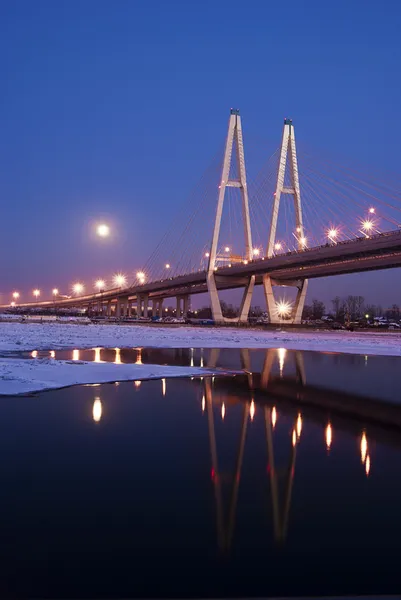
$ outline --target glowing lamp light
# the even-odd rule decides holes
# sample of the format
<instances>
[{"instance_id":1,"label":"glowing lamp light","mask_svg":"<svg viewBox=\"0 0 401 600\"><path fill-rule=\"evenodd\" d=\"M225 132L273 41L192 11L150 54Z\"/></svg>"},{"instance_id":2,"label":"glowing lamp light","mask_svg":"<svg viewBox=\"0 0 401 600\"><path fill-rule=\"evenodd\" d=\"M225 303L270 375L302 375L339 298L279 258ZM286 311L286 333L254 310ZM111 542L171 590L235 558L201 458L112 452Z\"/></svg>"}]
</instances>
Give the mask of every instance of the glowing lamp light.
<instances>
[{"instance_id":1,"label":"glowing lamp light","mask_svg":"<svg viewBox=\"0 0 401 600\"><path fill-rule=\"evenodd\" d=\"M172 266L168 263L166 263L165 267L166 269L170 269L170 266Z\"/></svg>"},{"instance_id":2,"label":"glowing lamp light","mask_svg":"<svg viewBox=\"0 0 401 600\"><path fill-rule=\"evenodd\" d=\"M106 224L103 223L98 225L96 230L98 235L99 236L104 238L109 236L110 232L110 227Z\"/></svg>"},{"instance_id":3,"label":"glowing lamp light","mask_svg":"<svg viewBox=\"0 0 401 600\"><path fill-rule=\"evenodd\" d=\"M287 317L290 315L291 311L291 304L284 300L280 300L276 305L277 314L281 317Z\"/></svg>"},{"instance_id":4,"label":"glowing lamp light","mask_svg":"<svg viewBox=\"0 0 401 600\"><path fill-rule=\"evenodd\" d=\"M119 287L125 287L127 283L127 279L125 275L121 273L117 273L113 278L113 281L116 286Z\"/></svg>"},{"instance_id":5,"label":"glowing lamp light","mask_svg":"<svg viewBox=\"0 0 401 600\"><path fill-rule=\"evenodd\" d=\"M101 279L100 279L95 282L95 289L96 287L99 291L105 288L105 281Z\"/></svg>"},{"instance_id":6,"label":"glowing lamp light","mask_svg":"<svg viewBox=\"0 0 401 600\"><path fill-rule=\"evenodd\" d=\"M364 220L362 223L362 228L365 232L369 232L373 229L374 225L374 223L370 220Z\"/></svg>"},{"instance_id":7,"label":"glowing lamp light","mask_svg":"<svg viewBox=\"0 0 401 600\"><path fill-rule=\"evenodd\" d=\"M14 299L15 300L16 300L20 297L20 293L16 291L14 291L12 295L12 296Z\"/></svg>"},{"instance_id":8,"label":"glowing lamp light","mask_svg":"<svg viewBox=\"0 0 401 600\"><path fill-rule=\"evenodd\" d=\"M280 242L276 242L274 246L274 248L277 252L278 251L282 249L282 244Z\"/></svg>"},{"instance_id":9,"label":"glowing lamp light","mask_svg":"<svg viewBox=\"0 0 401 600\"><path fill-rule=\"evenodd\" d=\"M208 252L205 253L205 258L209 258L210 257L210 253Z\"/></svg>"},{"instance_id":10,"label":"glowing lamp light","mask_svg":"<svg viewBox=\"0 0 401 600\"><path fill-rule=\"evenodd\" d=\"M372 207L370 208L369 209L369 213L371 214L375 214L375 209L376 208Z\"/></svg>"},{"instance_id":11,"label":"glowing lamp light","mask_svg":"<svg viewBox=\"0 0 401 600\"><path fill-rule=\"evenodd\" d=\"M366 476L369 476L371 463L369 454L368 456L367 454L365 465L365 470Z\"/></svg>"},{"instance_id":12,"label":"glowing lamp light","mask_svg":"<svg viewBox=\"0 0 401 600\"><path fill-rule=\"evenodd\" d=\"M77 295L79 295L83 293L84 287L82 283L81 283L78 282L73 285L73 292Z\"/></svg>"},{"instance_id":13,"label":"glowing lamp light","mask_svg":"<svg viewBox=\"0 0 401 600\"><path fill-rule=\"evenodd\" d=\"M301 233L301 227L298 226L296 229L297 233Z\"/></svg>"},{"instance_id":14,"label":"glowing lamp light","mask_svg":"<svg viewBox=\"0 0 401 600\"><path fill-rule=\"evenodd\" d=\"M52 293L53 296L55 296L59 295L59 290L57 288L53 288Z\"/></svg>"},{"instance_id":15,"label":"glowing lamp light","mask_svg":"<svg viewBox=\"0 0 401 600\"><path fill-rule=\"evenodd\" d=\"M224 248L225 252L230 252L230 248L227 246Z\"/></svg>"},{"instance_id":16,"label":"glowing lamp light","mask_svg":"<svg viewBox=\"0 0 401 600\"><path fill-rule=\"evenodd\" d=\"M328 238L334 242L338 235L338 231L336 228L332 228L328 230L327 235Z\"/></svg>"},{"instance_id":17,"label":"glowing lamp light","mask_svg":"<svg viewBox=\"0 0 401 600\"><path fill-rule=\"evenodd\" d=\"M306 247L307 243L307 238L303 236L299 240L300 244L302 247Z\"/></svg>"},{"instance_id":18,"label":"glowing lamp light","mask_svg":"<svg viewBox=\"0 0 401 600\"><path fill-rule=\"evenodd\" d=\"M254 248L252 252L253 255L255 256L259 256L260 254L260 250L258 248Z\"/></svg>"},{"instance_id":19,"label":"glowing lamp light","mask_svg":"<svg viewBox=\"0 0 401 600\"><path fill-rule=\"evenodd\" d=\"M140 272L136 272L138 273L136 274L138 279L140 280L144 280L145 278L145 273L141 271Z\"/></svg>"},{"instance_id":20,"label":"glowing lamp light","mask_svg":"<svg viewBox=\"0 0 401 600\"><path fill-rule=\"evenodd\" d=\"M15 301L12 301L10 304L11 307L15 307L16 304Z\"/></svg>"},{"instance_id":21,"label":"glowing lamp light","mask_svg":"<svg viewBox=\"0 0 401 600\"><path fill-rule=\"evenodd\" d=\"M296 444L297 438L295 428L292 433L292 445L295 446Z\"/></svg>"},{"instance_id":22,"label":"glowing lamp light","mask_svg":"<svg viewBox=\"0 0 401 600\"><path fill-rule=\"evenodd\" d=\"M226 412L225 404L223 402L221 409L221 416L222 420L224 420Z\"/></svg>"},{"instance_id":23,"label":"glowing lamp light","mask_svg":"<svg viewBox=\"0 0 401 600\"><path fill-rule=\"evenodd\" d=\"M36 299L40 296L40 291L39 289L35 289L34 291L33 289L33 294Z\"/></svg>"}]
</instances>

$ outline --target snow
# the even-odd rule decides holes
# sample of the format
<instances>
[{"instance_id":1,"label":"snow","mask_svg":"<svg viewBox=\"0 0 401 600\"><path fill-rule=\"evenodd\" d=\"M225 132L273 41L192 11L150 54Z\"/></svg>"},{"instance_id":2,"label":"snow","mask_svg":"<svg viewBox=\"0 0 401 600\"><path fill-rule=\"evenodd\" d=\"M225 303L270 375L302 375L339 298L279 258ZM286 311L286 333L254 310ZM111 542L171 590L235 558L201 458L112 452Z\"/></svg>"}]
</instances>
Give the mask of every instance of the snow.
<instances>
[{"instance_id":1,"label":"snow","mask_svg":"<svg viewBox=\"0 0 401 600\"><path fill-rule=\"evenodd\" d=\"M385 332L311 331L306 332L254 329L174 326L132 325L85 325L54 323L0 323L0 351L39 350L108 347L131 348L138 347L189 348L278 348L338 352L355 354L401 356L401 333Z\"/></svg>"},{"instance_id":2,"label":"snow","mask_svg":"<svg viewBox=\"0 0 401 600\"><path fill-rule=\"evenodd\" d=\"M215 371L200 368L152 365L123 364L117 365L113 363L93 363L81 361L60 361L52 359L41 359L37 360L6 358L0 360L0 395L14 395L65 387L78 384L89 384L151 379L212 375Z\"/></svg>"}]
</instances>

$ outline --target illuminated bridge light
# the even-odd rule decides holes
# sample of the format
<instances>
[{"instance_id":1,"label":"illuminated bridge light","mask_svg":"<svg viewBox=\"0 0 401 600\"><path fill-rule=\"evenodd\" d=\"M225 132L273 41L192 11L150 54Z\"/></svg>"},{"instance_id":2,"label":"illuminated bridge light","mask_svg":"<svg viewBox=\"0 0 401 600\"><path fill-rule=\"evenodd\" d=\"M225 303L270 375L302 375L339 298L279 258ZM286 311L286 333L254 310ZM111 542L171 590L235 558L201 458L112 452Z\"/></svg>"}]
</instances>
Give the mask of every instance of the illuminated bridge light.
<instances>
[{"instance_id":1,"label":"illuminated bridge light","mask_svg":"<svg viewBox=\"0 0 401 600\"><path fill-rule=\"evenodd\" d=\"M38 354L38 352L39 351L35 350L31 352L31 357L33 358L37 358Z\"/></svg>"},{"instance_id":2,"label":"illuminated bridge light","mask_svg":"<svg viewBox=\"0 0 401 600\"><path fill-rule=\"evenodd\" d=\"M337 239L338 235L338 229L334 228L330 228L327 232L327 235L328 239L334 242Z\"/></svg>"},{"instance_id":3,"label":"illuminated bridge light","mask_svg":"<svg viewBox=\"0 0 401 600\"><path fill-rule=\"evenodd\" d=\"M374 207L370 207L369 209L369 213L371 214L375 214L375 209Z\"/></svg>"},{"instance_id":4,"label":"illuminated bridge light","mask_svg":"<svg viewBox=\"0 0 401 600\"><path fill-rule=\"evenodd\" d=\"M40 290L38 289L34 289L33 292L34 297L37 299L40 295Z\"/></svg>"},{"instance_id":5,"label":"illuminated bridge light","mask_svg":"<svg viewBox=\"0 0 401 600\"><path fill-rule=\"evenodd\" d=\"M73 285L73 291L76 295L80 295L83 293L84 287L82 283L81 283L78 282Z\"/></svg>"},{"instance_id":6,"label":"illuminated bridge light","mask_svg":"<svg viewBox=\"0 0 401 600\"><path fill-rule=\"evenodd\" d=\"M282 244L280 242L276 242L274 246L274 248L276 251L280 251L282 248Z\"/></svg>"},{"instance_id":7,"label":"illuminated bridge light","mask_svg":"<svg viewBox=\"0 0 401 600\"><path fill-rule=\"evenodd\" d=\"M95 283L95 288L98 289L99 292L105 288L106 284L104 280L102 279L98 279Z\"/></svg>"},{"instance_id":8,"label":"illuminated bridge light","mask_svg":"<svg viewBox=\"0 0 401 600\"><path fill-rule=\"evenodd\" d=\"M255 256L259 256L260 254L260 250L259 248L255 248L252 250L252 254Z\"/></svg>"},{"instance_id":9,"label":"illuminated bridge light","mask_svg":"<svg viewBox=\"0 0 401 600\"><path fill-rule=\"evenodd\" d=\"M276 305L277 314L281 317L287 317L290 315L291 311L291 303L287 301L283 300L280 300Z\"/></svg>"},{"instance_id":10,"label":"illuminated bridge light","mask_svg":"<svg viewBox=\"0 0 401 600\"><path fill-rule=\"evenodd\" d=\"M224 249L224 250L226 253L230 252L230 247L226 246Z\"/></svg>"},{"instance_id":11,"label":"illuminated bridge light","mask_svg":"<svg viewBox=\"0 0 401 600\"><path fill-rule=\"evenodd\" d=\"M127 279L125 275L121 273L117 273L113 278L113 281L117 288L118 287L125 287L127 283Z\"/></svg>"},{"instance_id":12,"label":"illuminated bridge light","mask_svg":"<svg viewBox=\"0 0 401 600\"><path fill-rule=\"evenodd\" d=\"M374 225L373 221L367 219L362 222L362 229L363 231L368 233L371 232L374 226Z\"/></svg>"},{"instance_id":13,"label":"illuminated bridge light","mask_svg":"<svg viewBox=\"0 0 401 600\"><path fill-rule=\"evenodd\" d=\"M16 291L14 291L12 295L12 296L14 299L15 300L16 300L20 297L20 293Z\"/></svg>"},{"instance_id":14,"label":"illuminated bridge light","mask_svg":"<svg viewBox=\"0 0 401 600\"><path fill-rule=\"evenodd\" d=\"M120 348L115 347L115 358L114 363L117 364L122 364L121 359L121 352Z\"/></svg>"},{"instance_id":15,"label":"illuminated bridge light","mask_svg":"<svg viewBox=\"0 0 401 600\"><path fill-rule=\"evenodd\" d=\"M302 248L305 248L307 245L307 238L304 236L302 236L299 240L299 242Z\"/></svg>"},{"instance_id":16,"label":"illuminated bridge light","mask_svg":"<svg viewBox=\"0 0 401 600\"><path fill-rule=\"evenodd\" d=\"M72 353L72 360L74 361L78 361L80 358L80 351L78 349L74 349Z\"/></svg>"},{"instance_id":17,"label":"illuminated bridge light","mask_svg":"<svg viewBox=\"0 0 401 600\"><path fill-rule=\"evenodd\" d=\"M164 378L162 378L162 392L163 398L166 394L166 379Z\"/></svg>"},{"instance_id":18,"label":"illuminated bridge light","mask_svg":"<svg viewBox=\"0 0 401 600\"><path fill-rule=\"evenodd\" d=\"M292 443L293 447L295 447L297 439L295 428L292 433Z\"/></svg>"},{"instance_id":19,"label":"illuminated bridge light","mask_svg":"<svg viewBox=\"0 0 401 600\"><path fill-rule=\"evenodd\" d=\"M221 409L221 414L222 420L224 420L226 412L226 410L224 402L223 403Z\"/></svg>"},{"instance_id":20,"label":"illuminated bridge light","mask_svg":"<svg viewBox=\"0 0 401 600\"><path fill-rule=\"evenodd\" d=\"M59 295L59 292L58 288L53 288L52 293L53 296L55 296Z\"/></svg>"},{"instance_id":21,"label":"illuminated bridge light","mask_svg":"<svg viewBox=\"0 0 401 600\"><path fill-rule=\"evenodd\" d=\"M205 410L206 400L205 402L205 397L203 394L201 404L202 412L206 411Z\"/></svg>"}]
</instances>

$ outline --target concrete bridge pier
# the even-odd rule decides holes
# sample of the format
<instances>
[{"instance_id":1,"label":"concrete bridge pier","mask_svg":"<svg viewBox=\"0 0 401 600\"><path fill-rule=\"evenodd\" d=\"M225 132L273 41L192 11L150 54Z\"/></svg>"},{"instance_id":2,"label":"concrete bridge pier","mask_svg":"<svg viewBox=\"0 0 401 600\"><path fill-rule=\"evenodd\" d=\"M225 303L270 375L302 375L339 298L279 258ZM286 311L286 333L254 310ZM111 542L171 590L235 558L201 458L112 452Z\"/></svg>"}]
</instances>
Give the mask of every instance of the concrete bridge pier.
<instances>
[{"instance_id":1,"label":"concrete bridge pier","mask_svg":"<svg viewBox=\"0 0 401 600\"><path fill-rule=\"evenodd\" d=\"M189 302L190 298L189 295L185 295L184 297L183 295L183 317L186 318L187 318L189 309Z\"/></svg>"},{"instance_id":2,"label":"concrete bridge pier","mask_svg":"<svg viewBox=\"0 0 401 600\"><path fill-rule=\"evenodd\" d=\"M106 315L107 317L111 317L111 300L109 300L107 301L106 310Z\"/></svg>"},{"instance_id":3,"label":"concrete bridge pier","mask_svg":"<svg viewBox=\"0 0 401 600\"><path fill-rule=\"evenodd\" d=\"M176 317L179 318L181 317L181 296L177 296L176 299Z\"/></svg>"},{"instance_id":4,"label":"concrete bridge pier","mask_svg":"<svg viewBox=\"0 0 401 600\"><path fill-rule=\"evenodd\" d=\"M163 299L159 299L158 306L158 315L160 319L163 317Z\"/></svg>"},{"instance_id":5,"label":"concrete bridge pier","mask_svg":"<svg viewBox=\"0 0 401 600\"><path fill-rule=\"evenodd\" d=\"M144 294L143 297L143 314L144 318L148 318L148 310L149 296L148 294Z\"/></svg>"}]
</instances>

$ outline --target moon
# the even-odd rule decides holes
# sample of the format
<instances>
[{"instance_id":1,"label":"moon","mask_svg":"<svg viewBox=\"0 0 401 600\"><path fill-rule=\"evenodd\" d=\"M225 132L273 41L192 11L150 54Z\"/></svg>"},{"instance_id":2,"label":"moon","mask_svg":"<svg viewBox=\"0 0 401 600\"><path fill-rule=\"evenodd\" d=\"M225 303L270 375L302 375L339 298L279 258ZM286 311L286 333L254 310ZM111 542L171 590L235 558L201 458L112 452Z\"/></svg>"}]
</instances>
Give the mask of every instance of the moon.
<instances>
[{"instance_id":1,"label":"moon","mask_svg":"<svg viewBox=\"0 0 401 600\"><path fill-rule=\"evenodd\" d=\"M103 223L98 225L96 230L99 237L108 237L110 233L110 227L106 224Z\"/></svg>"}]
</instances>

